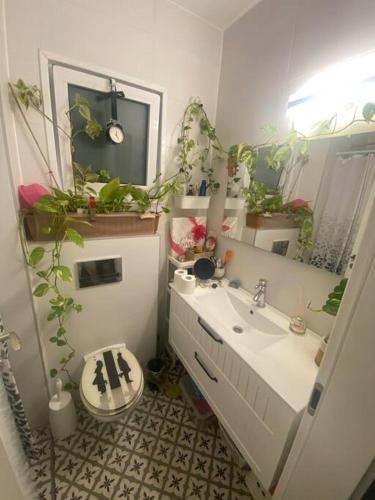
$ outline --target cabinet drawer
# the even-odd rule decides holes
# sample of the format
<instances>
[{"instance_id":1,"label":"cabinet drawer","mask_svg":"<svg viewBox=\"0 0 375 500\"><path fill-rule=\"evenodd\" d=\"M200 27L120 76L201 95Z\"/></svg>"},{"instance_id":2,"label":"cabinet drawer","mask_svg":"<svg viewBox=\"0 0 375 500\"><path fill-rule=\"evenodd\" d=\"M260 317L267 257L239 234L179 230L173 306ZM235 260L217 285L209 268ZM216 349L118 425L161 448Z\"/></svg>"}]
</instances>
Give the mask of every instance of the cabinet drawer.
<instances>
[{"instance_id":1,"label":"cabinet drawer","mask_svg":"<svg viewBox=\"0 0 375 500\"><path fill-rule=\"evenodd\" d=\"M262 419L241 395L193 336L172 309L170 324L170 342L191 376L199 386L207 400L246 460L248 461L257 476L268 489L271 485L287 438L287 434L274 433L265 422L270 402L265 403L268 394L261 390L257 390L254 403L258 400L258 405L262 410Z\"/></svg>"}]
</instances>

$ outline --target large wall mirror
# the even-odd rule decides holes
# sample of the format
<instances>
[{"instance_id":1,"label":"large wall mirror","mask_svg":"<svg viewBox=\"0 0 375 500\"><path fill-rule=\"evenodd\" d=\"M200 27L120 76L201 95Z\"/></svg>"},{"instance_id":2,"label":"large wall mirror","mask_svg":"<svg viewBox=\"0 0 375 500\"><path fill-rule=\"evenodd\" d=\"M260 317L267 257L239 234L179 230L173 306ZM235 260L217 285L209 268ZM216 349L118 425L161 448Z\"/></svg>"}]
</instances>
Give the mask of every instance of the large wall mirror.
<instances>
[{"instance_id":1,"label":"large wall mirror","mask_svg":"<svg viewBox=\"0 0 375 500\"><path fill-rule=\"evenodd\" d=\"M228 165L228 185L222 225L222 235L290 259L294 259L337 274L344 274L347 267L353 259L354 245L363 216L375 182L375 132L311 140L309 154L280 165L274 170L268 166L266 160L269 148L265 147L259 152L255 172L251 179L242 164L231 170Z\"/></svg>"}]
</instances>

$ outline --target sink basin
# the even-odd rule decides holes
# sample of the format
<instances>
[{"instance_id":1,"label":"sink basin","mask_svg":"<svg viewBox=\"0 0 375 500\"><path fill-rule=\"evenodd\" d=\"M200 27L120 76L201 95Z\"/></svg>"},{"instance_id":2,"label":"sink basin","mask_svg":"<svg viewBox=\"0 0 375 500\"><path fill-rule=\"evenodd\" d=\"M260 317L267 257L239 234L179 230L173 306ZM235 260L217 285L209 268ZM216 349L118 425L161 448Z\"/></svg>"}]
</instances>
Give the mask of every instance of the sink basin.
<instances>
[{"instance_id":1,"label":"sink basin","mask_svg":"<svg viewBox=\"0 0 375 500\"><path fill-rule=\"evenodd\" d=\"M225 330L236 338L244 347L248 347L255 352L262 350L283 339L288 335L288 331L279 319L276 314L266 308L259 308L251 303L250 298L228 288L225 288L199 297L199 305L205 313L205 317L215 318L214 322L209 320L209 324L213 327L214 323L220 323L221 328L225 328Z\"/></svg>"}]
</instances>

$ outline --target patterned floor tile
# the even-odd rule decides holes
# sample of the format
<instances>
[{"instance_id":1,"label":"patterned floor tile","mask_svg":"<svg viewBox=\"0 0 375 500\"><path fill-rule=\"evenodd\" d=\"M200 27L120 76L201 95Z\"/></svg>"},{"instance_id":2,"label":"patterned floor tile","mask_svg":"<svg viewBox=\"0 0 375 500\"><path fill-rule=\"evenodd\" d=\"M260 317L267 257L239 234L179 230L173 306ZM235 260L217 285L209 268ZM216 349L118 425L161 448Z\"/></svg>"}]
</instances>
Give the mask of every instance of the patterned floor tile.
<instances>
[{"instance_id":1,"label":"patterned floor tile","mask_svg":"<svg viewBox=\"0 0 375 500\"><path fill-rule=\"evenodd\" d=\"M210 478L212 482L218 483L229 488L230 484L231 474L231 465L217 460L213 460L212 472Z\"/></svg>"},{"instance_id":2,"label":"patterned floor tile","mask_svg":"<svg viewBox=\"0 0 375 500\"><path fill-rule=\"evenodd\" d=\"M50 465L50 460L47 459L42 462L40 462L35 465L31 467L31 475L32 481L36 482L37 483L43 483L49 481L50 481L51 476Z\"/></svg>"},{"instance_id":3,"label":"patterned floor tile","mask_svg":"<svg viewBox=\"0 0 375 500\"><path fill-rule=\"evenodd\" d=\"M187 474L171 468L168 472L168 475L164 485L163 490L164 491L180 498L184 498L184 494L185 486L188 477Z\"/></svg>"},{"instance_id":4,"label":"patterned floor tile","mask_svg":"<svg viewBox=\"0 0 375 500\"><path fill-rule=\"evenodd\" d=\"M70 439L55 442L54 446L56 475L55 479L57 500L175 500L179 499L196 500L251 500L245 481L245 472L235 465L228 447L221 437L216 425L207 426L197 422L182 398L172 400L160 391L153 393L146 385L143 398L137 407L116 422L104 423L94 420L81 405L77 404L78 430ZM50 455L51 438L48 429L39 429L34 434L39 457L30 464L40 500L51 500ZM170 375L166 374L171 381L176 382L183 372L181 365L177 364Z\"/></svg>"},{"instance_id":5,"label":"patterned floor tile","mask_svg":"<svg viewBox=\"0 0 375 500\"><path fill-rule=\"evenodd\" d=\"M89 490L91 490L95 483L102 470L100 467L87 461L85 461L75 480L75 483Z\"/></svg>"},{"instance_id":6,"label":"patterned floor tile","mask_svg":"<svg viewBox=\"0 0 375 500\"><path fill-rule=\"evenodd\" d=\"M89 493L83 490L79 489L79 487L75 486L71 486L69 490L66 493L66 495L65 500L88 500L89 494Z\"/></svg>"},{"instance_id":7,"label":"patterned floor tile","mask_svg":"<svg viewBox=\"0 0 375 500\"><path fill-rule=\"evenodd\" d=\"M119 500L132 500L138 498L138 492L140 488L140 483L129 478L121 479L116 488L116 491L112 499Z\"/></svg>"},{"instance_id":8,"label":"patterned floor tile","mask_svg":"<svg viewBox=\"0 0 375 500\"><path fill-rule=\"evenodd\" d=\"M122 474L129 460L131 455L129 451L118 447L113 448L106 464L104 468L112 470L120 474Z\"/></svg>"},{"instance_id":9,"label":"patterned floor tile","mask_svg":"<svg viewBox=\"0 0 375 500\"><path fill-rule=\"evenodd\" d=\"M57 470L58 475L68 481L73 481L77 475L83 463L83 460L71 454L69 454L61 464Z\"/></svg>"},{"instance_id":10,"label":"patterned floor tile","mask_svg":"<svg viewBox=\"0 0 375 500\"><path fill-rule=\"evenodd\" d=\"M207 493L208 485L207 481L197 478L190 476L187 486L186 494L186 498L193 500L205 500L207 497Z\"/></svg>"},{"instance_id":11,"label":"patterned floor tile","mask_svg":"<svg viewBox=\"0 0 375 500\"><path fill-rule=\"evenodd\" d=\"M146 485L161 488L168 472L168 466L160 464L156 462L151 462L145 476L144 477L143 481Z\"/></svg>"},{"instance_id":12,"label":"patterned floor tile","mask_svg":"<svg viewBox=\"0 0 375 500\"><path fill-rule=\"evenodd\" d=\"M200 477L200 478L208 480L210 475L210 469L212 460L210 457L197 453L193 453L191 472L193 474Z\"/></svg>"},{"instance_id":13,"label":"patterned floor tile","mask_svg":"<svg viewBox=\"0 0 375 500\"><path fill-rule=\"evenodd\" d=\"M207 500L229 500L230 498L230 491L226 488L211 484L208 491Z\"/></svg>"},{"instance_id":14,"label":"patterned floor tile","mask_svg":"<svg viewBox=\"0 0 375 500\"><path fill-rule=\"evenodd\" d=\"M148 459L138 454L134 453L128 463L126 469L126 475L135 479L139 481L142 481L144 475L149 463Z\"/></svg>"},{"instance_id":15,"label":"patterned floor tile","mask_svg":"<svg viewBox=\"0 0 375 500\"><path fill-rule=\"evenodd\" d=\"M97 442L97 438L94 437L86 434L81 434L80 438L79 438L75 444L74 448L74 452L79 455L83 458L87 458L90 454L91 450L93 449L96 442Z\"/></svg>"},{"instance_id":16,"label":"patterned floor tile","mask_svg":"<svg viewBox=\"0 0 375 500\"><path fill-rule=\"evenodd\" d=\"M103 466L107 461L112 451L113 447L112 445L101 440L98 440L92 449L88 458L93 462L98 465Z\"/></svg>"},{"instance_id":17,"label":"patterned floor tile","mask_svg":"<svg viewBox=\"0 0 375 500\"><path fill-rule=\"evenodd\" d=\"M171 465L177 469L184 471L188 471L188 470L190 466L192 454L192 451L189 450L185 448L179 447L181 446L176 446L174 453L172 458Z\"/></svg>"},{"instance_id":18,"label":"patterned floor tile","mask_svg":"<svg viewBox=\"0 0 375 500\"><path fill-rule=\"evenodd\" d=\"M156 490L153 490L146 486L141 486L141 488L139 494L139 499L146 500L158 500L160 497L160 492Z\"/></svg>"},{"instance_id":19,"label":"patterned floor tile","mask_svg":"<svg viewBox=\"0 0 375 500\"><path fill-rule=\"evenodd\" d=\"M159 461L165 464L169 464L171 460L173 452L174 445L171 443L165 440L161 439L158 440L154 453L154 458Z\"/></svg>"},{"instance_id":20,"label":"patterned floor tile","mask_svg":"<svg viewBox=\"0 0 375 500\"><path fill-rule=\"evenodd\" d=\"M160 430L160 437L164 439L173 443L175 443L180 429L180 426L173 422L168 421L164 420Z\"/></svg>"},{"instance_id":21,"label":"patterned floor tile","mask_svg":"<svg viewBox=\"0 0 375 500\"><path fill-rule=\"evenodd\" d=\"M109 471L103 469L102 473L93 490L94 495L96 493L103 496L105 498L112 499L116 491L117 486L120 481L120 476Z\"/></svg>"},{"instance_id":22,"label":"patterned floor tile","mask_svg":"<svg viewBox=\"0 0 375 500\"><path fill-rule=\"evenodd\" d=\"M123 434L120 438L117 444L118 446L123 447L129 450L133 450L140 434L137 430L132 429L128 428L125 428Z\"/></svg>"}]
</instances>

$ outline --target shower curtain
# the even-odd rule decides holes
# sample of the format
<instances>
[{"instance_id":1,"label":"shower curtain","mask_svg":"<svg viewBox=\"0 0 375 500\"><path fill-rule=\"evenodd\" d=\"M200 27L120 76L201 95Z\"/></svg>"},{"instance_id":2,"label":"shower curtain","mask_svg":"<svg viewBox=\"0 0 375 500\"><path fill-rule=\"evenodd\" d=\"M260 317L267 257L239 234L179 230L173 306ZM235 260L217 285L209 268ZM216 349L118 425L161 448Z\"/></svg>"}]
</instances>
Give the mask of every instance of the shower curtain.
<instances>
[{"instance_id":1,"label":"shower curtain","mask_svg":"<svg viewBox=\"0 0 375 500\"><path fill-rule=\"evenodd\" d=\"M0 345L1 377L11 411L14 422L18 432L19 438L25 453L28 458L35 458L35 452L33 444L33 438L25 412L16 381L13 374L8 354L8 345L7 340L1 340ZM4 328L2 318L0 313L0 337L4 332ZM0 408L1 411L5 408Z\"/></svg>"},{"instance_id":2,"label":"shower curtain","mask_svg":"<svg viewBox=\"0 0 375 500\"><path fill-rule=\"evenodd\" d=\"M314 247L311 254L310 264L323 269L340 274L345 272L359 228L360 222L375 180L375 155L355 155L348 158L338 157L332 168L326 168L322 180L318 198L314 210Z\"/></svg>"}]
</instances>

